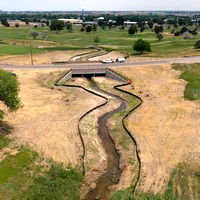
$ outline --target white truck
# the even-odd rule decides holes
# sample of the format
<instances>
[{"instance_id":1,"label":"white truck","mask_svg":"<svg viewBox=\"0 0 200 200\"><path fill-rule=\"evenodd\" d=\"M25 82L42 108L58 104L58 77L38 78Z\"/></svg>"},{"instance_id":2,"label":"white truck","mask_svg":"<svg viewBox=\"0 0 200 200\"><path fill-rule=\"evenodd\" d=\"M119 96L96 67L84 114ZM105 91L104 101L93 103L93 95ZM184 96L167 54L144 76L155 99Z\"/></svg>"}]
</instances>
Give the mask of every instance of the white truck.
<instances>
[{"instance_id":1,"label":"white truck","mask_svg":"<svg viewBox=\"0 0 200 200\"><path fill-rule=\"evenodd\" d=\"M116 62L121 62L119 63L125 62L125 58L118 58L117 57Z\"/></svg>"},{"instance_id":2,"label":"white truck","mask_svg":"<svg viewBox=\"0 0 200 200\"><path fill-rule=\"evenodd\" d=\"M103 65L104 64L112 63L116 62L112 59L104 59L106 60L102 60Z\"/></svg>"}]
</instances>

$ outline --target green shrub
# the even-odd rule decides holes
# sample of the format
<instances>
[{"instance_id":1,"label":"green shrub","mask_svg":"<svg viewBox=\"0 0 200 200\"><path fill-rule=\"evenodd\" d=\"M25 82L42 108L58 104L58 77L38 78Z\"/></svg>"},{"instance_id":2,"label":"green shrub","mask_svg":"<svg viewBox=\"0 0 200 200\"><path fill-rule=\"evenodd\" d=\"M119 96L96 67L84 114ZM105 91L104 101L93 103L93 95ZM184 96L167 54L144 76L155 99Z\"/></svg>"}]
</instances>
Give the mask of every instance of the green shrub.
<instances>
[{"instance_id":1,"label":"green shrub","mask_svg":"<svg viewBox=\"0 0 200 200\"><path fill-rule=\"evenodd\" d=\"M184 96L185 99L192 100L200 99L200 64L193 64L189 65L183 64L185 65L177 64L173 66L173 68L179 70L184 71L180 76L180 78L186 80L188 82L185 87Z\"/></svg>"},{"instance_id":2,"label":"green shrub","mask_svg":"<svg viewBox=\"0 0 200 200\"><path fill-rule=\"evenodd\" d=\"M23 194L21 199L34 200L42 200L46 199L51 200L60 200L65 199L76 200L80 199L80 191L81 183L83 179L83 175L76 169L71 168L68 170L63 169L61 165L52 165L49 171L43 176L39 176L34 180L34 184L27 189Z\"/></svg>"}]
</instances>

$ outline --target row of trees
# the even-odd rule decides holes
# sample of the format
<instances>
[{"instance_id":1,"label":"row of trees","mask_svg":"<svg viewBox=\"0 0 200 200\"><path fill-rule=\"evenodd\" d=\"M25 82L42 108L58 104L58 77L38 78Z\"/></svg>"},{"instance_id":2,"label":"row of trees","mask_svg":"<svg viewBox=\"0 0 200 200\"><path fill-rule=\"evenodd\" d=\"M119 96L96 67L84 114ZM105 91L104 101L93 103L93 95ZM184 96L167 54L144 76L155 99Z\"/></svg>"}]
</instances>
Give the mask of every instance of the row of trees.
<instances>
[{"instance_id":1,"label":"row of trees","mask_svg":"<svg viewBox=\"0 0 200 200\"><path fill-rule=\"evenodd\" d=\"M164 24L184 26L185 25L191 25L195 23L200 23L199 19L200 15L196 14L192 16L179 16L172 13L169 12L164 15L160 15L155 13L147 14L144 13L139 15L137 14L132 14L118 15L108 14L94 15L86 14L85 17L85 21L93 21L97 18L102 17L104 17L104 21L107 23L110 19L116 21L116 25L123 25L123 22L128 20L140 23L147 21L152 23L156 23L159 25L164 25ZM72 13L64 14L66 13L58 13L54 14L53 12L46 13L44 12L38 13L40 12L36 13L25 13L5 14L1 14L0 19L4 18L13 19L17 19L25 22L44 23L53 19L65 18L66 19L75 18L73 19L81 18L80 13L80 15Z\"/></svg>"},{"instance_id":2,"label":"row of trees","mask_svg":"<svg viewBox=\"0 0 200 200\"><path fill-rule=\"evenodd\" d=\"M132 21L137 22L139 28L140 28L146 24L151 28L155 25L153 24L172 26L177 29L177 26L183 26L200 24L199 16L198 15L192 16L178 16L170 14L163 16L164 15L154 14L144 14L138 15L130 14L124 15L102 14L100 15L86 15L84 21L93 21L100 17L104 17L104 20L100 20L98 25L101 26L107 26L111 27L113 25L119 26L124 24L125 21ZM67 19L74 18L74 19L81 18L81 16L71 13L73 14L45 14L40 13L36 14L1 14L0 16L0 20L7 21L7 19L17 19L23 21L27 24L29 24L29 22L38 23L44 24L48 26L49 25L51 20L56 19L63 18ZM112 22L109 21L111 20Z\"/></svg>"}]
</instances>

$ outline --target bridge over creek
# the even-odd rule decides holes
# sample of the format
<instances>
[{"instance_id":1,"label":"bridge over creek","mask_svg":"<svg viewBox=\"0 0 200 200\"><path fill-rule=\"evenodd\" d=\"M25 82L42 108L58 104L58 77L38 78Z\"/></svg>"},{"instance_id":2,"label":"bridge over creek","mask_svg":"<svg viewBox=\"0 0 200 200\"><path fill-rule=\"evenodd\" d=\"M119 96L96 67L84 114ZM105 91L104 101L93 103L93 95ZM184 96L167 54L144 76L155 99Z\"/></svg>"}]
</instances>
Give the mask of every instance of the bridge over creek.
<instances>
[{"instance_id":1,"label":"bridge over creek","mask_svg":"<svg viewBox=\"0 0 200 200\"><path fill-rule=\"evenodd\" d=\"M66 74L58 83L58 84L65 81L69 80L74 77L88 77L105 76L114 79L118 80L119 81L127 81L124 78L116 74L116 73L105 67L88 68L84 67L86 68L80 67L82 68L74 68L69 70Z\"/></svg>"}]
</instances>

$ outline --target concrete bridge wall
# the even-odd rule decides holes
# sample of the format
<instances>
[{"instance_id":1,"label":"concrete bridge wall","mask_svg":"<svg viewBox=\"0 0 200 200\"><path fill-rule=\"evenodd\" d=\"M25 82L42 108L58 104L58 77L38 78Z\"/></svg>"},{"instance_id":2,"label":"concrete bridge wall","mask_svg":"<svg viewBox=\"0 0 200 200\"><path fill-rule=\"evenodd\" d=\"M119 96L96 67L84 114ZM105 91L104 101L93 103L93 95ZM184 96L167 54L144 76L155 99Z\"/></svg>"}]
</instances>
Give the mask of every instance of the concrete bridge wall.
<instances>
[{"instance_id":1,"label":"concrete bridge wall","mask_svg":"<svg viewBox=\"0 0 200 200\"><path fill-rule=\"evenodd\" d=\"M81 76L83 77L88 75L96 77L94 76L105 76L119 81L126 82L126 80L121 77L113 72L106 68L97 68L93 69L89 68L85 69L83 68L79 68L81 69L72 69L56 84L59 84L68 80L69 80L74 77L81 77Z\"/></svg>"}]
</instances>

